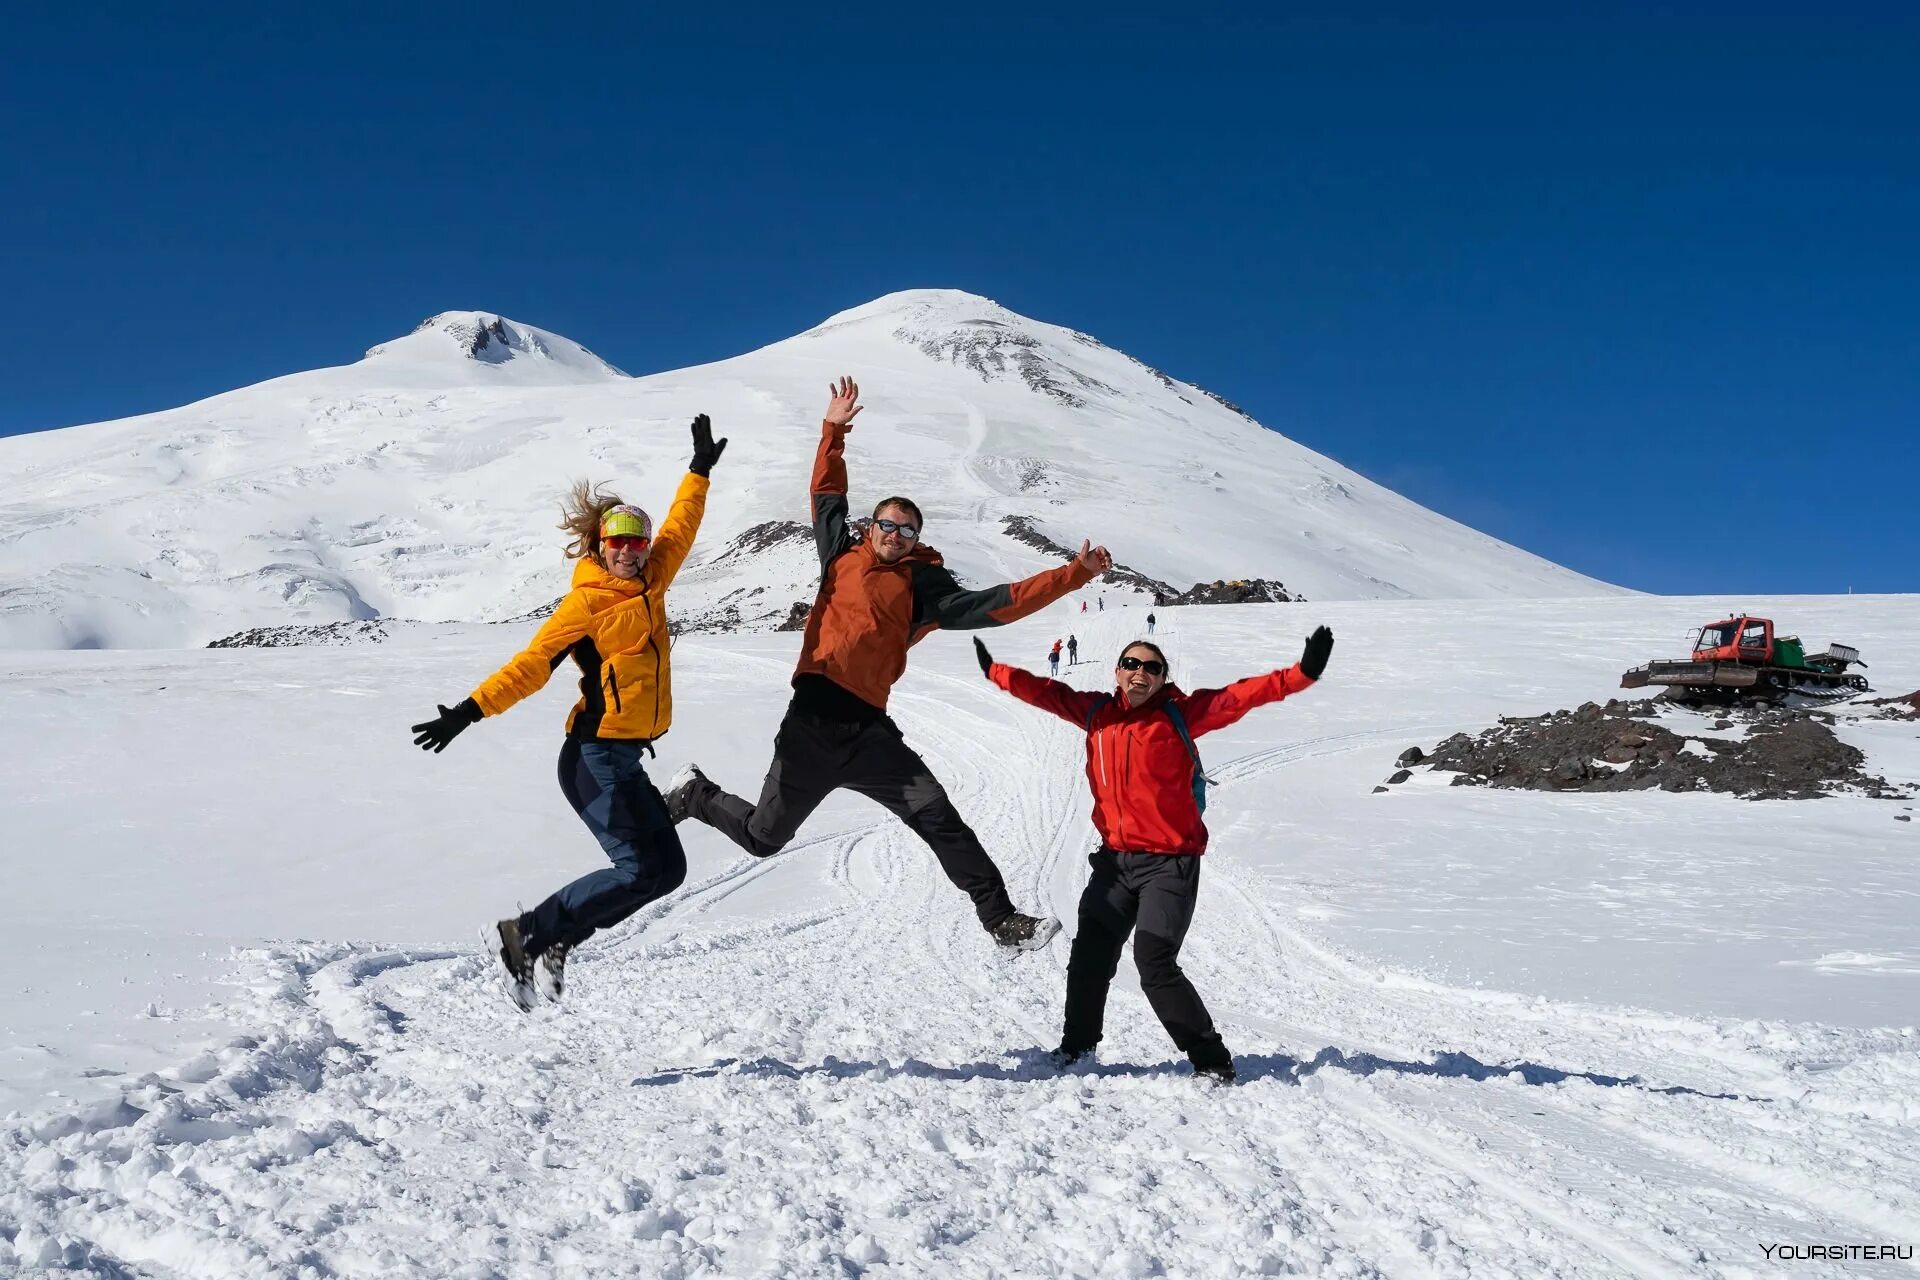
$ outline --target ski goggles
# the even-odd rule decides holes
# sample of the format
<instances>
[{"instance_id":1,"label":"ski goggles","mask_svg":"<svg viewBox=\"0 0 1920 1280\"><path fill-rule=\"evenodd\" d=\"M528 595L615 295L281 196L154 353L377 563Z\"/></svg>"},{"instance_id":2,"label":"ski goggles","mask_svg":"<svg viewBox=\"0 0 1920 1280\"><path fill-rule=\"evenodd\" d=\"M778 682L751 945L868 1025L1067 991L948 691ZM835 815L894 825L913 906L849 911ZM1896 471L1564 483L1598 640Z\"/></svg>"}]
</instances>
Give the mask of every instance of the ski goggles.
<instances>
[{"instance_id":1,"label":"ski goggles","mask_svg":"<svg viewBox=\"0 0 1920 1280\"><path fill-rule=\"evenodd\" d=\"M615 538L637 539L643 544L651 539L651 521L647 514L639 508L626 504L621 504L608 509L602 516L599 531L602 542L611 544Z\"/></svg>"},{"instance_id":2,"label":"ski goggles","mask_svg":"<svg viewBox=\"0 0 1920 1280\"><path fill-rule=\"evenodd\" d=\"M882 532L896 534L905 541L913 541L917 539L918 529L910 524L905 524L882 518L876 518L874 523Z\"/></svg>"},{"instance_id":3,"label":"ski goggles","mask_svg":"<svg viewBox=\"0 0 1920 1280\"><path fill-rule=\"evenodd\" d=\"M1129 672L1143 669L1149 675L1158 677L1164 675L1166 668L1164 663L1155 659L1140 659L1130 656L1120 658L1117 664L1118 668Z\"/></svg>"}]
</instances>

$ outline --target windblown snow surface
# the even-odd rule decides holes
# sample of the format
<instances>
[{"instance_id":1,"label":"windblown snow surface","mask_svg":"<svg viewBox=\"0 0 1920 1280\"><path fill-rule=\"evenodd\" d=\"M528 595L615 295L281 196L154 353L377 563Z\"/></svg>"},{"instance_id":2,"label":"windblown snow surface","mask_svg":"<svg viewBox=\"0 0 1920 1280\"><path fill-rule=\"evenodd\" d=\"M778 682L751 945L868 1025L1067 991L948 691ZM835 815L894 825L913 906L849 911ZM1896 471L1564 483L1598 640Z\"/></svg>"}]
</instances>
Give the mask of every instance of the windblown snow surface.
<instances>
[{"instance_id":1,"label":"windblown snow surface","mask_svg":"<svg viewBox=\"0 0 1920 1280\"><path fill-rule=\"evenodd\" d=\"M1124 961L1097 1065L1056 1075L1042 1061L1057 1036L1068 938L1033 956L997 957L924 847L871 804L837 795L780 856L760 862L690 825L687 886L579 951L564 1006L513 1010L473 929L601 861L551 776L569 689L554 687L433 756L412 749L405 726L462 693L517 648L526 626L466 630L359 649L8 654L0 687L0 819L6 850L5 1121L0 1126L0 1271L128 1276L1750 1276L1896 1273L1895 1264L1782 1262L1767 1245L1920 1244L1919 836L1909 802L1854 797L1759 803L1706 794L1555 795L1453 788L1431 775L1373 795L1400 750L1494 720L1604 698L1628 663L1673 650L1688 625L1741 605L1866 652L1883 692L1920 686L1920 600L1878 599L1351 602L1161 610L1161 638L1190 689L1290 662L1315 622L1339 634L1326 681L1200 742L1216 778L1200 907L1184 960L1239 1057L1237 1087L1199 1086L1152 1019ZM984 684L963 637L936 635L918 649L893 711L997 853L1021 904L1071 918L1092 840L1078 734ZM795 636L682 636L674 650L678 720L654 769L695 759L733 790L757 788L784 701ZM1070 631L1094 659L1067 674L1093 688L1143 619L1138 607L1080 616L1071 601L989 636L998 657L1031 665ZM1893 782L1920 782L1916 725L1843 714L1838 730Z\"/></svg>"}]
</instances>

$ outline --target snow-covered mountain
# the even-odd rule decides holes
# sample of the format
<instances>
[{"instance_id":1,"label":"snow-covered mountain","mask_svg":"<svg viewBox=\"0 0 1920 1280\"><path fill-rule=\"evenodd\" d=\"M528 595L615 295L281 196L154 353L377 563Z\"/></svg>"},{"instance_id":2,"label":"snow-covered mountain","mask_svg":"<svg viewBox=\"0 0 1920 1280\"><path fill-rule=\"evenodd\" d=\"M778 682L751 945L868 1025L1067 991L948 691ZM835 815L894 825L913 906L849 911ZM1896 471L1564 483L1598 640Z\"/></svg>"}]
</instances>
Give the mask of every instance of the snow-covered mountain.
<instances>
[{"instance_id":1,"label":"snow-covered mountain","mask_svg":"<svg viewBox=\"0 0 1920 1280\"><path fill-rule=\"evenodd\" d=\"M1024 575L1058 560L1048 545L1104 540L1132 577L1104 589L1263 577L1309 599L1598 596L1619 591L1439 516L1263 426L1232 405L1072 330L1032 320L964 291L924 290L890 294L763 349L716 363L633 379L564 337L485 312L445 312L349 365L289 375L162 413L0 440L0 647L167 646L198 643L245 627L380 618L506 620L540 608L566 589L557 504L570 481L587 476L661 515L689 455L687 421L705 411L729 439L699 542L675 590L675 615L706 627L772 627L812 595L816 566L803 529L806 484L829 379L844 372L860 379L866 403L848 450L855 509L894 492L916 497L928 516L928 540L965 581Z\"/></svg>"}]
</instances>

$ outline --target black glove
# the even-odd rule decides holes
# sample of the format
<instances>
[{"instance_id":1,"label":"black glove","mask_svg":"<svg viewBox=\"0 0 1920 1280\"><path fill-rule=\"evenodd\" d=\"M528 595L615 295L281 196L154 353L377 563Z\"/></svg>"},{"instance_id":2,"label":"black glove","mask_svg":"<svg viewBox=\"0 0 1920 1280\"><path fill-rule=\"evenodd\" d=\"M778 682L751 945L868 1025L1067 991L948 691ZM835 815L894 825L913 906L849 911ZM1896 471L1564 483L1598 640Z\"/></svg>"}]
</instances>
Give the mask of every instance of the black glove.
<instances>
[{"instance_id":1,"label":"black glove","mask_svg":"<svg viewBox=\"0 0 1920 1280\"><path fill-rule=\"evenodd\" d=\"M1306 641L1299 664L1302 673L1311 679L1318 680L1324 671L1334 643L1333 633L1325 626L1319 626Z\"/></svg>"},{"instance_id":2,"label":"black glove","mask_svg":"<svg viewBox=\"0 0 1920 1280\"><path fill-rule=\"evenodd\" d=\"M728 442L726 437L717 442L713 440L710 419L706 414L700 414L692 421L692 430L694 453L688 469L693 473L705 477L709 476L713 464L719 460Z\"/></svg>"},{"instance_id":3,"label":"black glove","mask_svg":"<svg viewBox=\"0 0 1920 1280\"><path fill-rule=\"evenodd\" d=\"M470 696L452 708L442 705L438 705L439 717L411 726L416 746L439 753L470 724L477 723L482 717L482 711Z\"/></svg>"},{"instance_id":4,"label":"black glove","mask_svg":"<svg viewBox=\"0 0 1920 1280\"><path fill-rule=\"evenodd\" d=\"M973 643L977 661L984 675L990 675L990 670L993 660L989 652L982 642L978 637L973 637Z\"/></svg>"}]
</instances>

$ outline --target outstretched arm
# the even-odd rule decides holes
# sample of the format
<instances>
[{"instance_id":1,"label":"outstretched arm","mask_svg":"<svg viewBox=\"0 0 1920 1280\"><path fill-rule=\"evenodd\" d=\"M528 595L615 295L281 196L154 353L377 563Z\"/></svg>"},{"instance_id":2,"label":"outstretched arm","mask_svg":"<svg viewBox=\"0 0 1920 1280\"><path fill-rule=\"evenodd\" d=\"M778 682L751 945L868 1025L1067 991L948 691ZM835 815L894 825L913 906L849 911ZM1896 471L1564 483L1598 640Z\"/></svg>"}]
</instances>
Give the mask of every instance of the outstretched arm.
<instances>
[{"instance_id":1,"label":"outstretched arm","mask_svg":"<svg viewBox=\"0 0 1920 1280\"><path fill-rule=\"evenodd\" d=\"M577 591L569 593L538 631L528 647L472 691L471 698L483 715L499 715L516 703L542 688L572 645L586 633L591 616L583 597Z\"/></svg>"},{"instance_id":2,"label":"outstretched arm","mask_svg":"<svg viewBox=\"0 0 1920 1280\"><path fill-rule=\"evenodd\" d=\"M990 681L1026 702L1083 728L1101 696L1077 690L1059 681L1041 677L1006 664L993 662L984 644L976 637L973 641L983 672Z\"/></svg>"},{"instance_id":3,"label":"outstretched arm","mask_svg":"<svg viewBox=\"0 0 1920 1280\"><path fill-rule=\"evenodd\" d=\"M1258 706L1281 700L1312 685L1323 672L1333 645L1333 633L1322 625L1307 640L1300 662L1291 667L1236 682L1222 689L1199 690L1183 698L1182 707L1191 734L1196 736L1230 725Z\"/></svg>"},{"instance_id":4,"label":"outstretched arm","mask_svg":"<svg viewBox=\"0 0 1920 1280\"><path fill-rule=\"evenodd\" d=\"M810 515L819 556L823 568L852 544L848 524L847 474L844 460L845 436L850 431L852 419L864 408L858 404L859 387L851 378L843 377L830 386L830 403L823 418L822 434L810 485Z\"/></svg>"},{"instance_id":5,"label":"outstretched arm","mask_svg":"<svg viewBox=\"0 0 1920 1280\"><path fill-rule=\"evenodd\" d=\"M1002 625L1027 616L1088 583L1111 566L1113 560L1104 547L1094 547L1084 541L1079 555L1067 564L1020 581L977 590L963 590L950 571L938 564L916 563L913 568L915 607L913 626L915 639L934 626L962 631Z\"/></svg>"}]
</instances>

